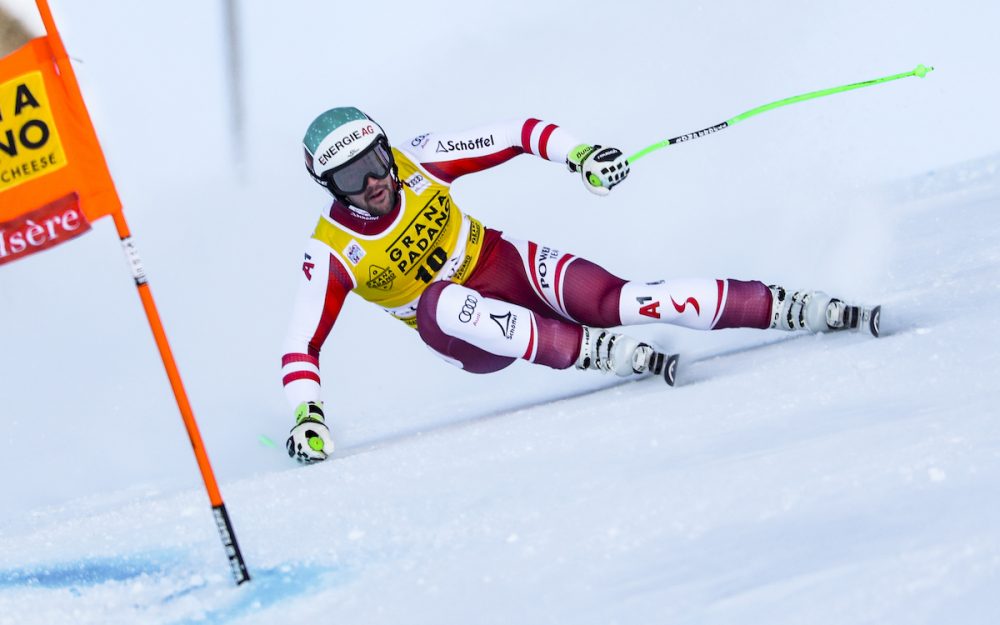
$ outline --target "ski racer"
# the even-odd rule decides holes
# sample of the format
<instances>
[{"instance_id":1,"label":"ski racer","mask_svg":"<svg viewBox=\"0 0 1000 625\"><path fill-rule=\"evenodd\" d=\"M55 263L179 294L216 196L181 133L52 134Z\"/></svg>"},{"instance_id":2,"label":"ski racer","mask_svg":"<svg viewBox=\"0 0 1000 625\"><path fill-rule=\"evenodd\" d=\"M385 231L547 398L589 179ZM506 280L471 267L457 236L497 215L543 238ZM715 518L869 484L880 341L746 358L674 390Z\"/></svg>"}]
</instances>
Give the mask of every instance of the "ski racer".
<instances>
[{"instance_id":1,"label":"ski racer","mask_svg":"<svg viewBox=\"0 0 1000 625\"><path fill-rule=\"evenodd\" d=\"M524 119L457 132L423 134L393 146L380 125L355 107L340 107L324 112L310 124L303 139L307 172L334 197L307 243L299 276L299 287L282 360L283 385L296 418L286 445L289 455L304 463L325 460L334 448L321 403L319 355L349 292L354 292L418 331L420 338L446 361L474 373L495 372L520 359L558 369L592 369L624 376L642 375L663 366L662 355L652 346L607 328L648 323L667 323L699 330L738 328L825 331L851 328L878 334L878 309L850 306L819 291L791 291L761 282L730 279L672 279L649 283L622 280L592 262L551 246L507 237L458 208L449 189L458 178L497 166L523 153L568 166L590 192L604 196L629 176L629 163L619 149L579 142L568 130L538 119ZM672 384L673 370L664 373Z\"/></svg>"}]
</instances>

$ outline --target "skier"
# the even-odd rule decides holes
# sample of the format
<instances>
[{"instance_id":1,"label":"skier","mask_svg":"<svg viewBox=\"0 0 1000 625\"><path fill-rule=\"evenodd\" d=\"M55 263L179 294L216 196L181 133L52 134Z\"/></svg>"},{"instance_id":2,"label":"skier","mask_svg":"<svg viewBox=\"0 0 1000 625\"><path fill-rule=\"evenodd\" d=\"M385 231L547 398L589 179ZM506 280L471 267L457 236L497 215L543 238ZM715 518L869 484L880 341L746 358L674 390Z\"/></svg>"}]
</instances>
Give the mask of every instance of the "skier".
<instances>
[{"instance_id":1,"label":"skier","mask_svg":"<svg viewBox=\"0 0 1000 625\"><path fill-rule=\"evenodd\" d=\"M306 168L315 181L332 193L335 201L321 217L306 247L300 275L300 285L282 361L283 384L296 418L286 445L289 455L304 463L325 460L333 449L320 394L319 353L351 290L418 331L421 339L445 360L475 374L497 371L520 359L558 369L594 369L629 377L663 369L663 357L652 346L606 328L645 323L668 323L700 330L744 327L815 331L865 329L877 336L879 310L849 305L818 291L791 291L758 281L727 279L674 279L648 283L622 280L586 259L534 242L509 238L460 210L450 195L450 185L459 177L494 167L524 152L564 165L580 176L587 191L604 196L629 176L629 163L619 149L582 143L560 126L533 118L453 133L427 133L392 148L384 129L357 108L343 107L325 111L310 124L304 138ZM672 384L672 368L664 372Z\"/></svg>"}]
</instances>

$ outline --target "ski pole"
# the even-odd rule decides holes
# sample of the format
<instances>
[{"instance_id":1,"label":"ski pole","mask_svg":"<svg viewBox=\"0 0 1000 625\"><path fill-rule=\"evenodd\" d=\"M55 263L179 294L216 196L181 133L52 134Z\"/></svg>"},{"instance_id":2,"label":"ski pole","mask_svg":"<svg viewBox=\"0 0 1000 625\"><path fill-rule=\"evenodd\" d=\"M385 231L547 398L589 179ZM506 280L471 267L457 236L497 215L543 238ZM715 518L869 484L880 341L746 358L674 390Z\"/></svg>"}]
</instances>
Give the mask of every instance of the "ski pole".
<instances>
[{"instance_id":1,"label":"ski pole","mask_svg":"<svg viewBox=\"0 0 1000 625\"><path fill-rule=\"evenodd\" d=\"M804 94L783 99L754 108L713 126L704 129L661 141L645 148L628 157L629 163L634 162L649 153L665 147L699 138L722 130L761 113L791 104L874 85L912 76L923 78L935 68L920 64L914 70L871 80L815 91Z\"/></svg>"}]
</instances>

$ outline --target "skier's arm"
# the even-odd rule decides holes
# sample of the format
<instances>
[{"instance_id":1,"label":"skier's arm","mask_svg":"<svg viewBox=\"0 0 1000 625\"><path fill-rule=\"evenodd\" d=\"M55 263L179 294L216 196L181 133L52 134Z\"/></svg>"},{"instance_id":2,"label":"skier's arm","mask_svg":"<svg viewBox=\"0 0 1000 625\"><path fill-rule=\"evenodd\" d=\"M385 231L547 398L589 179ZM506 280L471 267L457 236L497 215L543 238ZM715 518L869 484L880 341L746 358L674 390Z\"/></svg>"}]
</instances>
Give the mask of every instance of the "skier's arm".
<instances>
[{"instance_id":1,"label":"skier's arm","mask_svg":"<svg viewBox=\"0 0 1000 625\"><path fill-rule=\"evenodd\" d=\"M459 177L501 164L520 154L529 153L554 162L565 163L571 172L580 172L585 188L598 195L607 195L613 187L622 182L629 174L629 163L620 149L582 143L568 131L552 123L532 118L483 127L461 132L421 134L403 145L403 150L410 153L431 175L449 184Z\"/></svg>"},{"instance_id":2,"label":"skier's arm","mask_svg":"<svg viewBox=\"0 0 1000 625\"><path fill-rule=\"evenodd\" d=\"M286 445L290 456L302 462L323 461L333 450L332 441L324 420L319 364L320 351L339 314L347 295L354 286L351 275L334 252L318 241L311 239L305 252L300 274L298 291L282 359L282 372L284 389L289 402L295 409L296 424L292 429Z\"/></svg>"},{"instance_id":3,"label":"skier's arm","mask_svg":"<svg viewBox=\"0 0 1000 625\"><path fill-rule=\"evenodd\" d=\"M409 154L433 176L449 184L460 176L481 171L503 163L520 154L529 153L553 162L565 163L571 150L581 143L571 133L555 124L534 118L509 121L459 132L429 133L418 136L398 147Z\"/></svg>"},{"instance_id":4,"label":"skier's arm","mask_svg":"<svg viewBox=\"0 0 1000 625\"><path fill-rule=\"evenodd\" d=\"M320 388L319 361L320 351L339 314L347 295L354 286L352 278L335 253L319 241L310 238L303 260L299 276L298 290L284 347L282 362L283 385L287 399L293 408L304 402L321 402Z\"/></svg>"}]
</instances>

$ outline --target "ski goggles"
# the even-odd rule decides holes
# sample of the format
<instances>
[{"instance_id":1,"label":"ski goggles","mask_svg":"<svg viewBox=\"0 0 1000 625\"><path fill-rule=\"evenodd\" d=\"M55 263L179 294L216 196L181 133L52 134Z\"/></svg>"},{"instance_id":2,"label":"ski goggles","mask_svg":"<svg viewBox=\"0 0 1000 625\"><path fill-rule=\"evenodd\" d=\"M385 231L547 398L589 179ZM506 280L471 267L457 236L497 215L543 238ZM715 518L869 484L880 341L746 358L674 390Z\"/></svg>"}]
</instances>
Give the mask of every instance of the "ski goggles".
<instances>
[{"instance_id":1,"label":"ski goggles","mask_svg":"<svg viewBox=\"0 0 1000 625\"><path fill-rule=\"evenodd\" d=\"M362 193L367 186L368 178L383 179L390 173L393 163L392 154L384 137L380 137L375 143L343 165L322 175L330 188L343 195L353 195Z\"/></svg>"}]
</instances>

